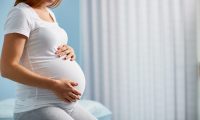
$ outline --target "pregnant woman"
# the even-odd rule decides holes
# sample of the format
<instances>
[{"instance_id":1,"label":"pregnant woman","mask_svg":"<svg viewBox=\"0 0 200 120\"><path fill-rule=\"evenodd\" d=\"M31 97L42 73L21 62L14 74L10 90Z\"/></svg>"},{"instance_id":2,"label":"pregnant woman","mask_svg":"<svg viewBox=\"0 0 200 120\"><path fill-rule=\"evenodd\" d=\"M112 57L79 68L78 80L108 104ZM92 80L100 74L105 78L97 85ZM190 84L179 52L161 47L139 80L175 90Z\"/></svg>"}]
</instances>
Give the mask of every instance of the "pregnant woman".
<instances>
[{"instance_id":1,"label":"pregnant woman","mask_svg":"<svg viewBox=\"0 0 200 120\"><path fill-rule=\"evenodd\" d=\"M85 86L85 77L80 67L74 59L73 52L70 52L69 46L67 50L66 49L68 37L66 32L59 26L53 13L50 8L58 5L62 1L58 0L16 0L14 7L10 11L7 18L4 29L5 31L4 41L1 58L2 58L1 65L1 73L3 77L13 80L17 83L15 107L14 112L14 119L17 120L98 120L93 115L88 112L78 104L78 102L84 92ZM58 46L65 44L65 45L58 50ZM68 54L69 59L63 60ZM62 57L58 57L59 54Z\"/></svg>"}]
</instances>

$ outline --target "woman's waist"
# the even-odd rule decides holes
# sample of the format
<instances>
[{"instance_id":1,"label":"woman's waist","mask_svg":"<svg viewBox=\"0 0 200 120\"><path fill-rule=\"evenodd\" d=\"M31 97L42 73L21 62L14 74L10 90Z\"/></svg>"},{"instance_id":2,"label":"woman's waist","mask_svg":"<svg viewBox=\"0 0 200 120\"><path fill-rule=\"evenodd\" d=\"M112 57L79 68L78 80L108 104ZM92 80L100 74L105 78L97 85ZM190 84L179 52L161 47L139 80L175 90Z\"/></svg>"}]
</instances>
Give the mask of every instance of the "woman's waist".
<instances>
[{"instance_id":1,"label":"woman's waist","mask_svg":"<svg viewBox=\"0 0 200 120\"><path fill-rule=\"evenodd\" d=\"M54 92L52 90L36 87L31 86L18 83L16 89L16 97L20 99L26 99L33 98L37 98L42 100L43 99L58 99ZM83 94L83 93L85 89L85 79L69 79L72 80L78 83L78 86L74 86L75 88L76 89ZM55 80L60 80L59 78L55 78ZM66 78L65 80L70 80Z\"/></svg>"},{"instance_id":2,"label":"woman's waist","mask_svg":"<svg viewBox=\"0 0 200 120\"><path fill-rule=\"evenodd\" d=\"M46 101L61 101L55 94L54 92L48 89L39 88L30 86L30 87L26 85L19 85L18 87L17 85L16 93L16 97L18 101L23 101L32 102L39 101L37 102L41 101L39 102ZM75 89L79 90L83 95L84 89L80 89L85 87L86 86L82 87L84 86L80 84L78 88L78 86L75 87Z\"/></svg>"}]
</instances>

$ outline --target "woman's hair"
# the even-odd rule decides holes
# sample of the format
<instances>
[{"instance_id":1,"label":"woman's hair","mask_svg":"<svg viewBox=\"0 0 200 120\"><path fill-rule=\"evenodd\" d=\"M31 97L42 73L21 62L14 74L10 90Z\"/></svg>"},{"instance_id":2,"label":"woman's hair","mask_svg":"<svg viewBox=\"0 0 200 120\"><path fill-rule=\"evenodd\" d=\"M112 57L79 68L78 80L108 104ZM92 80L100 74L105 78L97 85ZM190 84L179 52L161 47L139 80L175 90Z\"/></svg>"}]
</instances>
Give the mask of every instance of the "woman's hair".
<instances>
[{"instance_id":1,"label":"woman's hair","mask_svg":"<svg viewBox=\"0 0 200 120\"><path fill-rule=\"evenodd\" d=\"M32 7L37 7L44 3L44 0L16 0L14 5L15 7L18 3L23 2L31 6ZM50 8L54 7L57 7L61 2L61 0L57 0L51 5L47 7L52 7Z\"/></svg>"}]
</instances>

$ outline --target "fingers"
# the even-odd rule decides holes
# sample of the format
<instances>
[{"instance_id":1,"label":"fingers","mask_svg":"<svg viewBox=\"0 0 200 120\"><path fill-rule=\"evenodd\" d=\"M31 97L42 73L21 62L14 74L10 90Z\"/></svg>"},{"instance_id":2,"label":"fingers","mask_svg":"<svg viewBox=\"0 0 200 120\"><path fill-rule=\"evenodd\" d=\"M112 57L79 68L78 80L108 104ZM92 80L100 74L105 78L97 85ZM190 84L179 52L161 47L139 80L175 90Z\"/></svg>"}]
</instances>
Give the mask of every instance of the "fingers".
<instances>
[{"instance_id":1,"label":"fingers","mask_svg":"<svg viewBox=\"0 0 200 120\"><path fill-rule=\"evenodd\" d=\"M65 100L66 99L70 102L74 102L77 101L69 96L65 96Z\"/></svg>"},{"instance_id":2,"label":"fingers","mask_svg":"<svg viewBox=\"0 0 200 120\"><path fill-rule=\"evenodd\" d=\"M81 93L77 90L75 88L70 91L76 95L80 95L81 97Z\"/></svg>"},{"instance_id":3,"label":"fingers","mask_svg":"<svg viewBox=\"0 0 200 120\"><path fill-rule=\"evenodd\" d=\"M66 60L70 58L72 58L72 56L75 56L73 54L75 53L70 53L68 54L62 59ZM72 59L70 59L70 60L71 60Z\"/></svg>"},{"instance_id":4,"label":"fingers","mask_svg":"<svg viewBox=\"0 0 200 120\"><path fill-rule=\"evenodd\" d=\"M64 101L69 102L76 102L76 100L80 100L80 96L76 95L71 92L69 92L65 94L64 95L63 97Z\"/></svg>"},{"instance_id":5,"label":"fingers","mask_svg":"<svg viewBox=\"0 0 200 120\"><path fill-rule=\"evenodd\" d=\"M53 89L54 92L57 96L58 97L64 101L67 102L75 102L76 100L80 100L81 93L77 90L76 90L75 86L78 86L78 83L71 80L60 80L56 86L55 89Z\"/></svg>"},{"instance_id":6,"label":"fingers","mask_svg":"<svg viewBox=\"0 0 200 120\"><path fill-rule=\"evenodd\" d=\"M70 60L73 61L76 59L76 56L74 55L73 54Z\"/></svg>"},{"instance_id":7,"label":"fingers","mask_svg":"<svg viewBox=\"0 0 200 120\"><path fill-rule=\"evenodd\" d=\"M79 84L73 81L68 82L71 84L66 84L71 88L69 88L71 92L75 94L76 95L81 95L81 93L73 87L78 85Z\"/></svg>"},{"instance_id":8,"label":"fingers","mask_svg":"<svg viewBox=\"0 0 200 120\"><path fill-rule=\"evenodd\" d=\"M74 94L71 92L69 92L68 95L74 100L78 99L79 101L80 99L80 97L79 96Z\"/></svg>"},{"instance_id":9,"label":"fingers","mask_svg":"<svg viewBox=\"0 0 200 120\"><path fill-rule=\"evenodd\" d=\"M55 54L58 54L69 49L68 45L64 44L65 45L61 45L57 48L57 52L56 50Z\"/></svg>"},{"instance_id":10,"label":"fingers","mask_svg":"<svg viewBox=\"0 0 200 120\"><path fill-rule=\"evenodd\" d=\"M57 51L55 53L58 57L65 56L63 59L66 60L70 58L70 61L74 61L76 57L74 52L73 48L67 45L62 45L60 46L59 46Z\"/></svg>"},{"instance_id":11,"label":"fingers","mask_svg":"<svg viewBox=\"0 0 200 120\"><path fill-rule=\"evenodd\" d=\"M74 82L70 82L72 86L78 86L78 83Z\"/></svg>"},{"instance_id":12,"label":"fingers","mask_svg":"<svg viewBox=\"0 0 200 120\"><path fill-rule=\"evenodd\" d=\"M72 51L68 49L66 49L66 50L58 52L56 52L56 55L59 57L63 56L68 55L71 53L72 53Z\"/></svg>"},{"instance_id":13,"label":"fingers","mask_svg":"<svg viewBox=\"0 0 200 120\"><path fill-rule=\"evenodd\" d=\"M70 48L68 45L64 44L65 45L60 45L57 49L58 52L64 51Z\"/></svg>"}]
</instances>

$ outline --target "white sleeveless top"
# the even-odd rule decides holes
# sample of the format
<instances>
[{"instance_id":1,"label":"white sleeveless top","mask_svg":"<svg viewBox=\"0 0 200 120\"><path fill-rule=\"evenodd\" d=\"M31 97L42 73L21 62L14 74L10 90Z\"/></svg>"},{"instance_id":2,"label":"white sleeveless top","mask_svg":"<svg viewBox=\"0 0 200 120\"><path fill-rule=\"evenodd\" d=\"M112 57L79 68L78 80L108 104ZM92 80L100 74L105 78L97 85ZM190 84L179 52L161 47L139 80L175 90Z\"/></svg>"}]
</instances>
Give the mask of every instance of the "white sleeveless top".
<instances>
[{"instance_id":1,"label":"white sleeveless top","mask_svg":"<svg viewBox=\"0 0 200 120\"><path fill-rule=\"evenodd\" d=\"M76 61L65 60L56 56L55 53L58 47L62 44L67 44L68 38L67 33L59 26L53 13L50 9L48 9L49 13L54 19L55 23L45 21L41 19L38 15L33 9L33 8L28 5L24 3L19 3L18 5L12 8L7 17L7 20L5 24L4 30L5 34L12 33L18 33L24 35L28 37L22 56L20 60L20 64L32 71L46 77L58 79L69 79L79 83L76 89L80 91L83 94L85 87L85 77L80 67ZM17 83L16 95L15 108L14 112L16 113L23 112L31 110L45 106L48 106L48 103L59 103L66 107L67 109L71 109L77 102L67 103L59 99L52 91L48 90Z\"/></svg>"}]
</instances>

